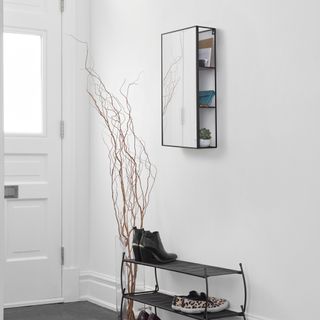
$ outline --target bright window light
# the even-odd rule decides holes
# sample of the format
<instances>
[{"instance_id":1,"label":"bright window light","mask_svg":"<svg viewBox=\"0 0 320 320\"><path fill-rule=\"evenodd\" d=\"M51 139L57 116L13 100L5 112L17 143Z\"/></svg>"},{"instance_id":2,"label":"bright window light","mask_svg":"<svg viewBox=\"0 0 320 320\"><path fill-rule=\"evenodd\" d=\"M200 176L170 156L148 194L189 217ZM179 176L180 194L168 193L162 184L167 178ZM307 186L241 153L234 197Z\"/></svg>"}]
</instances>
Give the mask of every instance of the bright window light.
<instances>
[{"instance_id":1,"label":"bright window light","mask_svg":"<svg viewBox=\"0 0 320 320\"><path fill-rule=\"evenodd\" d=\"M40 35L24 34L5 32L3 36L4 62L4 132L7 134L42 134L44 129L43 122L43 94L42 71L42 38Z\"/></svg>"}]
</instances>

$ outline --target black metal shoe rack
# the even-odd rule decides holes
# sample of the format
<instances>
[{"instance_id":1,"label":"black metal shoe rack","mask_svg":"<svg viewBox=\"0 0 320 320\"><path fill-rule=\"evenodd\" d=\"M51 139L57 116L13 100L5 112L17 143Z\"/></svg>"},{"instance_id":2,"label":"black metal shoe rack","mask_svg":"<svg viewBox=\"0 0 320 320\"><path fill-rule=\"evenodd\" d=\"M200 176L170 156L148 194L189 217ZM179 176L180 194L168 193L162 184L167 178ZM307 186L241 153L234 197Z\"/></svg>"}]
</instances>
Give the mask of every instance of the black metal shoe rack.
<instances>
[{"instance_id":1,"label":"black metal shoe rack","mask_svg":"<svg viewBox=\"0 0 320 320\"><path fill-rule=\"evenodd\" d=\"M123 252L121 267L121 286L122 294L120 314L120 319L123 320L123 307L124 299L132 300L144 304L149 305L154 307L156 314L157 312L157 308L161 309L195 319L204 320L216 319L240 316L245 320L247 319L245 315L247 300L247 290L245 278L241 262L239 265L241 270L235 270L200 264L178 260L167 264L154 264L141 262L126 258ZM206 291L206 295L208 298L208 279L209 277L225 275L238 274L242 276L244 291L244 303L240 306L241 311L224 310L219 312L205 312L198 314L191 314L173 310L171 307L173 296L159 292L159 286L158 282L157 269L171 271L201 278L205 280ZM154 268L155 282L155 286L154 290L131 293L126 293L126 289L123 284L123 272L125 263L134 263L132 264L142 265Z\"/></svg>"}]
</instances>

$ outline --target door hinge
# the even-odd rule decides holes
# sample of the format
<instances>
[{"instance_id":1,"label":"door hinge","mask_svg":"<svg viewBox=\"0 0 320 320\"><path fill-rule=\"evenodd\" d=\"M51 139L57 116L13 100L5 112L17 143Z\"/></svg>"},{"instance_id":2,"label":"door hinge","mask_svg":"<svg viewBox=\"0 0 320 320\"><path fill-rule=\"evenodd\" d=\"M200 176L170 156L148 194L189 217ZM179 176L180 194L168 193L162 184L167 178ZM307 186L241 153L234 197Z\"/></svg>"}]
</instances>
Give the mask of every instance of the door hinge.
<instances>
[{"instance_id":1,"label":"door hinge","mask_svg":"<svg viewBox=\"0 0 320 320\"><path fill-rule=\"evenodd\" d=\"M65 251L63 245L61 248L61 265L63 266L64 265L65 255Z\"/></svg>"},{"instance_id":2,"label":"door hinge","mask_svg":"<svg viewBox=\"0 0 320 320\"><path fill-rule=\"evenodd\" d=\"M60 9L61 13L63 13L65 8L65 0L60 0Z\"/></svg>"},{"instance_id":3,"label":"door hinge","mask_svg":"<svg viewBox=\"0 0 320 320\"><path fill-rule=\"evenodd\" d=\"M61 139L63 139L65 134L65 127L64 122L62 119L60 122L60 135Z\"/></svg>"}]
</instances>

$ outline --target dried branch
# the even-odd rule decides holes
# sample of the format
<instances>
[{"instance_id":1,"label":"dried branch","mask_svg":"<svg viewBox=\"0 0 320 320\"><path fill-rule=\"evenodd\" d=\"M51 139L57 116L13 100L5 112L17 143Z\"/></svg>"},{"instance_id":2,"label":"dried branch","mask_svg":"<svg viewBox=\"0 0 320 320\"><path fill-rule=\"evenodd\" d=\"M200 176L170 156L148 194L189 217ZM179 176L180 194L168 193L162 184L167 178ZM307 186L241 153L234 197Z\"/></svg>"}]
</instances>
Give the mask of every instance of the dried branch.
<instances>
[{"instance_id":1,"label":"dried branch","mask_svg":"<svg viewBox=\"0 0 320 320\"><path fill-rule=\"evenodd\" d=\"M155 182L157 171L151 161L143 141L136 133L132 113L132 107L130 103L129 96L131 88L137 84L137 80L127 84L124 82L120 88L119 96L114 95L107 87L100 76L88 62L88 44L77 39L76 40L86 45L85 69L88 76L88 82L87 91L92 105L102 120L106 129L107 137L106 142L108 149L108 156L111 190L111 197L120 241L126 249L129 258L133 258L131 239L134 225L141 229L144 224L144 220L147 209L150 202L150 196ZM127 266L128 274L128 292L134 292L135 290L137 269L135 265L131 264ZM129 320L134 319L133 308L133 302L129 302L127 315Z\"/></svg>"}]
</instances>

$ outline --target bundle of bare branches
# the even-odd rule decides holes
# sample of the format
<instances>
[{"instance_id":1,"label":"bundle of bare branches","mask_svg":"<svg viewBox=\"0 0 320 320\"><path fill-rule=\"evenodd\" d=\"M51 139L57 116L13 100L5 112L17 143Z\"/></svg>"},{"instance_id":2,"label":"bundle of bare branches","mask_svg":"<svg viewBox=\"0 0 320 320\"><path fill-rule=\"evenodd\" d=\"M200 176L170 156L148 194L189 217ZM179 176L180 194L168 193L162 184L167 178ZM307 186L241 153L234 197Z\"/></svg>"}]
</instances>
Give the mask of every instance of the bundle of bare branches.
<instances>
[{"instance_id":1,"label":"bundle of bare branches","mask_svg":"<svg viewBox=\"0 0 320 320\"><path fill-rule=\"evenodd\" d=\"M150 201L150 195L153 188L156 176L156 169L151 162L144 143L140 137L136 134L132 114L132 108L129 99L130 90L137 82L132 82L128 84L124 83L120 88L118 96L109 91L100 76L88 62L88 46L85 65L85 69L88 74L88 84L87 91L90 97L91 103L100 116L106 129L107 137L105 141L108 149L108 154L111 182L111 194L113 207L118 229L119 238L126 251L128 258L133 258L131 239L134 225L141 229L144 224L144 219L148 205ZM126 264L127 272L127 289L129 293L135 292L136 282L137 268L135 264ZM133 306L133 302L129 300L127 308L127 316L128 320L134 320Z\"/></svg>"}]
</instances>

